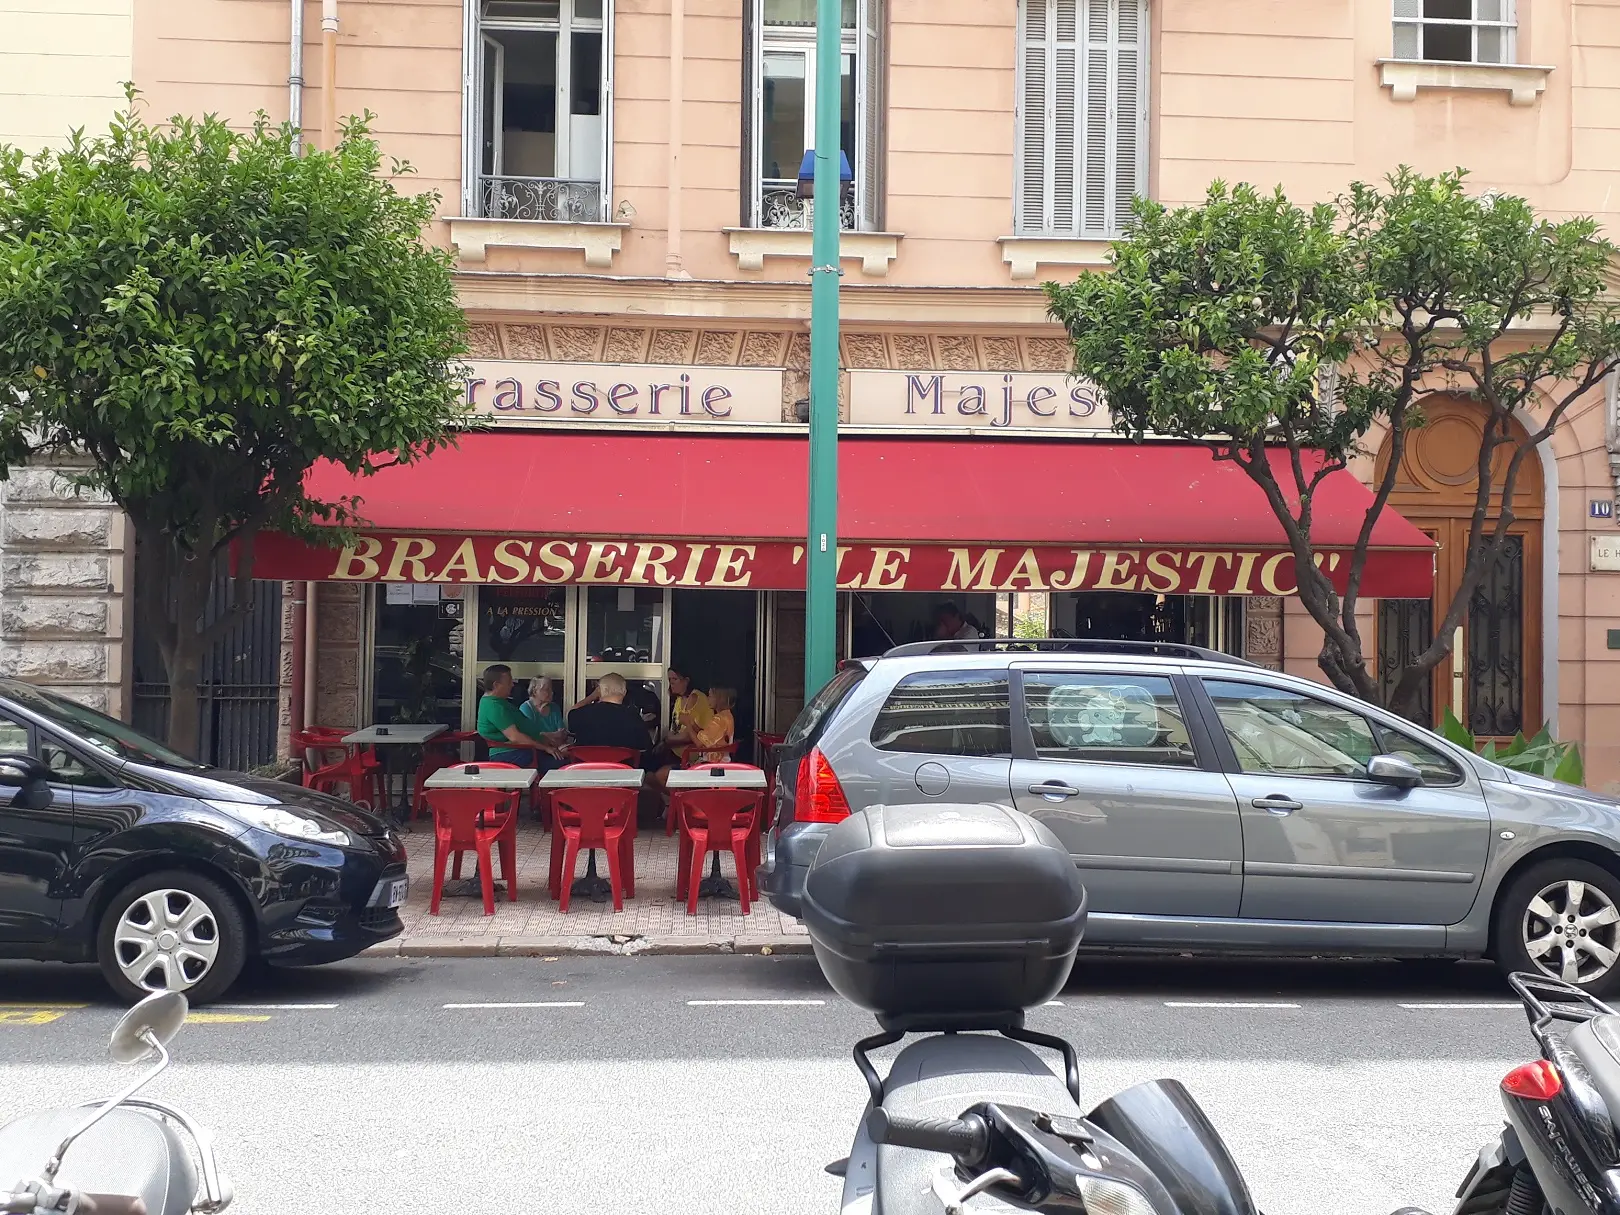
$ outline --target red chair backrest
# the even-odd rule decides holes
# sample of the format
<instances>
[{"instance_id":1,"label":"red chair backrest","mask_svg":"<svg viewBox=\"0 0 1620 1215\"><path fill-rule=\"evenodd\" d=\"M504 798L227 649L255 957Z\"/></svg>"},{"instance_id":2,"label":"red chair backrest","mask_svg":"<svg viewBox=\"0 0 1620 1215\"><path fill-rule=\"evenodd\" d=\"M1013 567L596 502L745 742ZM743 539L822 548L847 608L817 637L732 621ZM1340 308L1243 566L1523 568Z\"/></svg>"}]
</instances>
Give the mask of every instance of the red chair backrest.
<instances>
[{"instance_id":1,"label":"red chair backrest","mask_svg":"<svg viewBox=\"0 0 1620 1215\"><path fill-rule=\"evenodd\" d=\"M679 804L688 829L707 829L711 836L752 827L764 794L759 790L725 789L691 789L678 791Z\"/></svg>"},{"instance_id":2,"label":"red chair backrest","mask_svg":"<svg viewBox=\"0 0 1620 1215\"><path fill-rule=\"evenodd\" d=\"M426 800L433 813L435 835L451 846L475 847L479 830L486 832L497 830L504 826L514 794L505 791L486 789L430 789L426 791Z\"/></svg>"},{"instance_id":3,"label":"red chair backrest","mask_svg":"<svg viewBox=\"0 0 1620 1215\"><path fill-rule=\"evenodd\" d=\"M581 762L565 765L563 770L629 770L631 765L617 762Z\"/></svg>"},{"instance_id":4,"label":"red chair backrest","mask_svg":"<svg viewBox=\"0 0 1620 1215\"><path fill-rule=\"evenodd\" d=\"M631 766L639 757L638 753L628 748L601 746L577 746L570 748L570 755L577 758L580 763L608 764L614 766ZM571 762L568 766L579 766Z\"/></svg>"},{"instance_id":5,"label":"red chair backrest","mask_svg":"<svg viewBox=\"0 0 1620 1215\"><path fill-rule=\"evenodd\" d=\"M558 823L565 829L579 830L582 845L605 847L605 832L610 828L624 826L635 813L639 790L632 788L593 788L582 787L551 790L552 807Z\"/></svg>"},{"instance_id":6,"label":"red chair backrest","mask_svg":"<svg viewBox=\"0 0 1620 1215\"><path fill-rule=\"evenodd\" d=\"M510 762L485 760L469 763L458 762L448 766L458 770L464 770L469 767L477 767L481 769L500 769L513 770L518 769L519 765Z\"/></svg>"}]
</instances>

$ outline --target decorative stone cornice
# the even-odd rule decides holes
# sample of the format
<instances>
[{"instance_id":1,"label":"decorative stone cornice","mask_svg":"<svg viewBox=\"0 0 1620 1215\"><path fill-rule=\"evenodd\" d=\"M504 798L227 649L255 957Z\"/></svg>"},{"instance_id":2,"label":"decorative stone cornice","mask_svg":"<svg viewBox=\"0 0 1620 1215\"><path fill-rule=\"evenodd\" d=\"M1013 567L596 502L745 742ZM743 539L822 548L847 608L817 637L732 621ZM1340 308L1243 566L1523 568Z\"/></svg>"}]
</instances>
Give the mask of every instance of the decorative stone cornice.
<instances>
[{"instance_id":1,"label":"decorative stone cornice","mask_svg":"<svg viewBox=\"0 0 1620 1215\"><path fill-rule=\"evenodd\" d=\"M1108 269L1109 241L1050 236L1005 236L997 239L1002 251L1002 260L1010 266L1012 280L1028 280L1036 278L1041 265L1059 266L1090 270Z\"/></svg>"},{"instance_id":2,"label":"decorative stone cornice","mask_svg":"<svg viewBox=\"0 0 1620 1215\"><path fill-rule=\"evenodd\" d=\"M623 232L629 225L616 223L590 223L463 217L446 217L451 239L463 264L483 266L489 247L562 250L577 250L583 253L586 267L610 269L614 255L621 249Z\"/></svg>"},{"instance_id":3,"label":"decorative stone cornice","mask_svg":"<svg viewBox=\"0 0 1620 1215\"><path fill-rule=\"evenodd\" d=\"M731 253L737 256L739 268L745 271L762 271L766 257L791 258L809 262L812 256L813 233L807 229L769 228L726 228ZM860 260L862 274L871 277L886 277L891 262L897 258L901 233L847 231L840 233L839 260Z\"/></svg>"},{"instance_id":4,"label":"decorative stone cornice","mask_svg":"<svg viewBox=\"0 0 1620 1215\"><path fill-rule=\"evenodd\" d=\"M1507 91L1512 106L1531 106L1545 89L1552 67L1532 65L1472 63L1429 60L1382 59L1377 61L1381 75L1381 84L1391 89L1393 101L1413 102L1419 89L1430 88Z\"/></svg>"}]
</instances>

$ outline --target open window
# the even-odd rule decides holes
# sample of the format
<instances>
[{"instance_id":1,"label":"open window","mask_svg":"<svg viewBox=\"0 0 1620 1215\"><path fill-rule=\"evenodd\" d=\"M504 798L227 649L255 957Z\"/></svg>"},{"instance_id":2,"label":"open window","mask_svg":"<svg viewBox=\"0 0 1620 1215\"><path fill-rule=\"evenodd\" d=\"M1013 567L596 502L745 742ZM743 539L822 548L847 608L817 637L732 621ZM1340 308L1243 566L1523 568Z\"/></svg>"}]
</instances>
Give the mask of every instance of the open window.
<instances>
[{"instance_id":1,"label":"open window","mask_svg":"<svg viewBox=\"0 0 1620 1215\"><path fill-rule=\"evenodd\" d=\"M477 218L601 223L607 216L611 151L611 0L469 0L465 113L464 214Z\"/></svg>"},{"instance_id":2,"label":"open window","mask_svg":"<svg viewBox=\"0 0 1620 1215\"><path fill-rule=\"evenodd\" d=\"M1393 58L1401 60L1487 64L1514 64L1516 23L1513 0L1394 0Z\"/></svg>"},{"instance_id":3,"label":"open window","mask_svg":"<svg viewBox=\"0 0 1620 1215\"><path fill-rule=\"evenodd\" d=\"M814 0L747 0L746 60L751 107L746 111L744 136L744 226L759 228L809 228L812 220L813 203L798 196L798 175L805 153L814 148L817 62ZM877 231L882 225L884 30L883 0L843 0L840 87L840 143L854 177L841 202L841 226L847 230Z\"/></svg>"}]
</instances>

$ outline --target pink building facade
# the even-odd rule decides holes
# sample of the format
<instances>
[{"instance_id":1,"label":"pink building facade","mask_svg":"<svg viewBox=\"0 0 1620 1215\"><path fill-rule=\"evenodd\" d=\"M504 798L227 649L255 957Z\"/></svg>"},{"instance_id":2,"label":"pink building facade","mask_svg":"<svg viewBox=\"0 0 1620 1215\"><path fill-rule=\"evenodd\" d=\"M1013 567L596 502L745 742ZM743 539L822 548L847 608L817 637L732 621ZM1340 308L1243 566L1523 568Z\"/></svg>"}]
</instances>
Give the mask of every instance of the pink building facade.
<instances>
[{"instance_id":1,"label":"pink building facade","mask_svg":"<svg viewBox=\"0 0 1620 1215\"><path fill-rule=\"evenodd\" d=\"M319 574L309 626L307 718L340 725L421 710L470 724L477 670L494 660L581 693L607 668L655 682L674 663L743 689L747 727L781 732L802 702L802 598L790 579L687 563L691 544L766 543L727 463L799 449L808 387L809 217L794 188L815 105L812 0L309 0L295 74L288 0L135 0L133 74L153 111L288 116L296 92L307 137L318 146L337 117L369 110L385 152L413 164L411 184L443 198L429 239L454 249L473 340L474 401L504 438L486 472L532 521L521 579L476 558L444 578L444 557L494 527L438 526L437 565L400 552ZM943 445L986 452L1005 484L897 483L961 524L927 543L976 545L961 572L905 583L880 554L845 577L843 632L850 650L915 639L934 601L949 596L996 629L1188 639L1315 676L1315 631L1283 586L1151 579L1146 554L1109 535L1143 572L1082 583L1069 571L1014 572L1024 544L1092 545L1095 514L1076 507L1075 488L1018 479L1013 454L1031 445L1105 442L1106 410L1072 395L1063 334L1046 319L1040 281L1100 270L1133 194L1192 203L1214 179L1283 186L1296 200L1318 200L1406 163L1427 171L1467 166L1476 185L1522 193L1549 215L1597 214L1612 230L1620 204L1620 9L1579 0L1222 0L845 0L842 140L853 178L843 207L842 408L850 444L904 444L913 468ZM1585 746L1592 785L1620 788L1620 562L1617 556L1614 392L1594 397L1555 438L1520 506L1522 535L1470 614L1460 661L1437 672L1434 706L1456 703L1488 734L1552 727ZM1474 419L1459 401L1408 458L1398 509L1440 545L1438 598L1446 595ZM1426 628L1424 602L1391 597L1367 607L1367 631L1388 659ZM1182 498L1146 484L1165 504L1151 543L1177 552L1212 545ZM1072 521L1067 536L1015 532L1009 503L1049 500ZM594 528L591 493L631 511L611 534ZM404 506L378 525L399 535L427 527ZM916 537L871 524L870 547L901 546ZM599 460L595 491L561 466ZM967 578L993 547L1009 564ZM422 500L450 493L422 470ZM635 543L655 545L635 581ZM690 546L658 564L666 540ZM568 560L540 573L540 551Z\"/></svg>"}]
</instances>

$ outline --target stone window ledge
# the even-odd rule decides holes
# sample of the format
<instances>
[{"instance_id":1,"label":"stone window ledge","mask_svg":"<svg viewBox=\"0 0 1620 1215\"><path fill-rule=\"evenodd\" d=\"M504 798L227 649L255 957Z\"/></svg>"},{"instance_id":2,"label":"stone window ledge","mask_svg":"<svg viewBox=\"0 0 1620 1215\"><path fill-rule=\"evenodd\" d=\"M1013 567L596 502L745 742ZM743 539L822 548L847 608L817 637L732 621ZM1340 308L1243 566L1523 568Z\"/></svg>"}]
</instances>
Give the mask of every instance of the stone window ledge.
<instances>
[{"instance_id":1,"label":"stone window ledge","mask_svg":"<svg viewBox=\"0 0 1620 1215\"><path fill-rule=\"evenodd\" d=\"M447 217L452 241L462 262L477 265L484 264L488 247L563 250L583 251L586 267L610 269L614 254L620 251L625 224Z\"/></svg>"},{"instance_id":2,"label":"stone window ledge","mask_svg":"<svg viewBox=\"0 0 1620 1215\"><path fill-rule=\"evenodd\" d=\"M997 238L1002 250L1002 260L1009 265L1013 280L1035 279L1040 265L1066 266L1090 269L1106 269L1110 264L1108 258L1111 241L1049 236L1009 236Z\"/></svg>"},{"instance_id":3,"label":"stone window ledge","mask_svg":"<svg viewBox=\"0 0 1620 1215\"><path fill-rule=\"evenodd\" d=\"M1393 101L1414 102L1418 90L1428 88L1506 91L1513 106L1531 106L1546 87L1552 67L1531 65L1471 63L1446 61L1382 59L1377 61L1381 74L1381 85L1391 88Z\"/></svg>"},{"instance_id":4,"label":"stone window ledge","mask_svg":"<svg viewBox=\"0 0 1620 1215\"><path fill-rule=\"evenodd\" d=\"M746 271L762 271L765 257L793 258L808 261L812 258L813 233L807 229L747 228L725 228L731 253L737 256L739 268ZM886 278L891 262L897 258L901 233L845 231L840 233L840 260L860 260L862 275Z\"/></svg>"}]
</instances>

